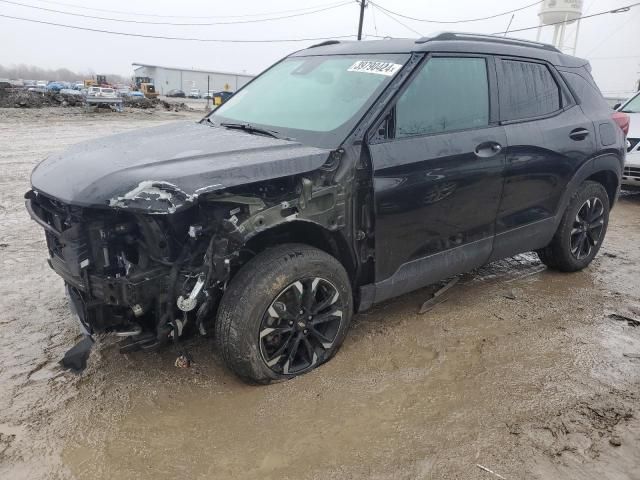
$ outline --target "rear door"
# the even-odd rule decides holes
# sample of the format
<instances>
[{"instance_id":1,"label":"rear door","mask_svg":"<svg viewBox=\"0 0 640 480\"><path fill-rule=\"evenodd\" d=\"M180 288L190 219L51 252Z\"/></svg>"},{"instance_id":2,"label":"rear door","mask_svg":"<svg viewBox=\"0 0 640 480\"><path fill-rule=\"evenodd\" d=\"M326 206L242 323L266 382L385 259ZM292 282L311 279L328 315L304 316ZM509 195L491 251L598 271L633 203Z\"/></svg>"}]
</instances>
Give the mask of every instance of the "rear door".
<instances>
[{"instance_id":1,"label":"rear door","mask_svg":"<svg viewBox=\"0 0 640 480\"><path fill-rule=\"evenodd\" d=\"M385 125L369 143L374 173L374 187L376 214L375 240L376 244L376 280L380 281L391 277L410 262L414 262L411 272L399 275L404 283L413 275L413 288L436 280L457 270L462 271L484 263L490 254L494 233L494 222L501 194L504 157L502 150L506 140L503 127L498 125L493 58L479 55L451 56L433 54L414 74L407 86L390 109ZM394 280L393 295L413 289ZM426 259L435 259L430 264L416 263Z\"/></svg>"},{"instance_id":2,"label":"rear door","mask_svg":"<svg viewBox=\"0 0 640 480\"><path fill-rule=\"evenodd\" d=\"M577 170L595 151L595 135L593 123L575 102L561 77L553 66L541 61L510 58L497 59L497 68L500 105L500 118L507 136L505 182L496 225L496 242L492 258L499 258L519 252L543 247L549 241L554 229L553 218L556 214L564 189Z\"/></svg>"}]
</instances>

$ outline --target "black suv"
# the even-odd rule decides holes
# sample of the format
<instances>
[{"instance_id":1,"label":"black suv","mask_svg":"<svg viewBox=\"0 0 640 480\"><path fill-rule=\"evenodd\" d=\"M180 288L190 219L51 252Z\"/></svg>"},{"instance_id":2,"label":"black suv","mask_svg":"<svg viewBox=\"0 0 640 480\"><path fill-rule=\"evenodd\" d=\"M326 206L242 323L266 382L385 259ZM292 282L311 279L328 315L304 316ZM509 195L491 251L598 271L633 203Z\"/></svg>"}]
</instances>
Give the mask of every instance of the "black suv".
<instances>
[{"instance_id":1,"label":"black suv","mask_svg":"<svg viewBox=\"0 0 640 480\"><path fill-rule=\"evenodd\" d=\"M330 41L293 53L261 74L199 123L182 122L113 136L80 144L46 159L35 168L26 204L31 217L45 229L51 267L64 279L73 309L87 333L112 331L124 337L122 350L155 349L190 332L212 333L225 364L244 380L265 383L305 373L331 358L343 342L354 312L442 279L521 252L535 250L548 267L569 272L585 268L597 254L605 235L610 209L617 197L625 151L624 135L590 75L588 61L565 55L548 45L514 39L447 33L428 38L354 42Z\"/></svg>"}]
</instances>

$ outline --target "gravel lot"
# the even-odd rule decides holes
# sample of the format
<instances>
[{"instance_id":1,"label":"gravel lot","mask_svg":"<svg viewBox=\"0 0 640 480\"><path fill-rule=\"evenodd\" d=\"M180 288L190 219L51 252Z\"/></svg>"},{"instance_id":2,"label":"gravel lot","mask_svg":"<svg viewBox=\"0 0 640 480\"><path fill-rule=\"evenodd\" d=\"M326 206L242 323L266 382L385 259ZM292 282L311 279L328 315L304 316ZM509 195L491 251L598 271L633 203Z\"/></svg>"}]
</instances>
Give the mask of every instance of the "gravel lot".
<instances>
[{"instance_id":1,"label":"gravel lot","mask_svg":"<svg viewBox=\"0 0 640 480\"><path fill-rule=\"evenodd\" d=\"M432 290L425 289L388 302L356 318L342 351L330 363L299 379L266 387L249 387L223 369L208 339L194 338L188 342L196 363L190 370L174 367L175 351L119 355L114 338L101 338L91 356L89 367L80 377L59 369L57 362L78 339L78 330L67 309L62 282L47 266L43 232L26 214L22 200L32 167L45 156L82 140L185 118L198 119L202 112L166 112L84 113L79 108L27 110L0 109L0 441L0 478L161 479L185 478L264 479L493 479L618 479L640 479L640 358L640 326L610 314L640 319L640 194L625 194L612 213L610 228L602 251L589 269L570 275L548 271L530 254L490 265L466 275L448 292L446 301L422 316L416 312Z\"/></svg>"}]
</instances>

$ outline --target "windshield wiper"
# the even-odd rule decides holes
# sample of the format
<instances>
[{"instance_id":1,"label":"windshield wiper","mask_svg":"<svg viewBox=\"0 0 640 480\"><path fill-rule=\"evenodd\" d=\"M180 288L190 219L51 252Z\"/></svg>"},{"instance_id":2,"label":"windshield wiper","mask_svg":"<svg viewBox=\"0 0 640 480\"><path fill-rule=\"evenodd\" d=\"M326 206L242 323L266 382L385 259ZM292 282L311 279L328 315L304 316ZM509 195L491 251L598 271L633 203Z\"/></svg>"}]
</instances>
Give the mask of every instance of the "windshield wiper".
<instances>
[{"instance_id":1,"label":"windshield wiper","mask_svg":"<svg viewBox=\"0 0 640 480\"><path fill-rule=\"evenodd\" d=\"M220 125L227 128L233 129L237 129L245 131L249 133L266 135L275 138L279 138L278 135L279 132L258 127L252 125L247 123L231 123L221 122Z\"/></svg>"}]
</instances>

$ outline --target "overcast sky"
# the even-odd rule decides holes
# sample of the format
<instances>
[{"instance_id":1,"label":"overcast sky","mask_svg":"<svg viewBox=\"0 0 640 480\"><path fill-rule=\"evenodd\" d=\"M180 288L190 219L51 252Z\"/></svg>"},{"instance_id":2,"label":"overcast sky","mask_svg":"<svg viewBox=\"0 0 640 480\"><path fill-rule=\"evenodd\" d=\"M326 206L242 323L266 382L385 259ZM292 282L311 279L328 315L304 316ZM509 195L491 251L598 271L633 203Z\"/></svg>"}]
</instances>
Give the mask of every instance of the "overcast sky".
<instances>
[{"instance_id":1,"label":"overcast sky","mask_svg":"<svg viewBox=\"0 0 640 480\"><path fill-rule=\"evenodd\" d=\"M149 22L197 23L255 20L266 16L291 15L306 7L320 8L338 4L341 0L242 0L214 2L210 0L152 1L111 0L107 2L92 2L81 0L11 0L11 4L0 0L0 14L91 28L150 35L227 39L268 39L326 37L356 34L359 8L355 1L318 13L267 22L202 26L151 25L84 18L18 6L17 3L79 14ZM131 62L137 62L191 68L257 73L288 53L315 42L255 44L211 43L126 37L25 22L0 17L0 64L7 66L22 63L48 68L67 68L78 71L109 72L128 76L132 74ZM603 15L582 21L577 55L591 59L595 78L606 95L631 93L640 75L640 5L625 13ZM441 20L456 20L482 17L531 4L535 0L376 0L381 6L408 16ZM370 5L366 10L364 32L368 35L410 37L442 30L493 33L505 30L512 15L483 21L444 25L401 19L394 20ZM584 0L584 14L591 14L632 4L634 0ZM511 30L538 25L539 5L516 13ZM521 38L536 39L536 30L512 34ZM543 31L542 40L551 41L552 26ZM89 6L100 10L87 10Z\"/></svg>"}]
</instances>

